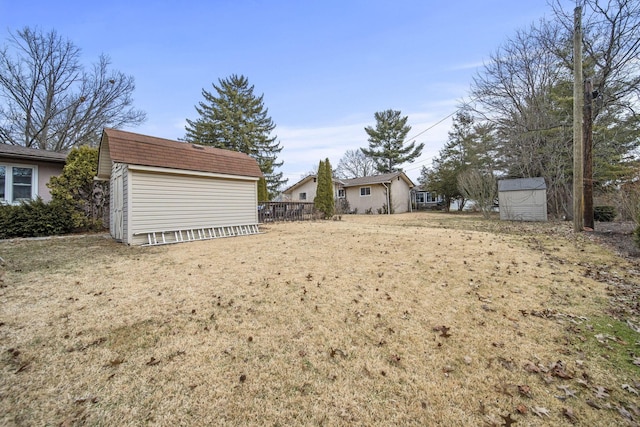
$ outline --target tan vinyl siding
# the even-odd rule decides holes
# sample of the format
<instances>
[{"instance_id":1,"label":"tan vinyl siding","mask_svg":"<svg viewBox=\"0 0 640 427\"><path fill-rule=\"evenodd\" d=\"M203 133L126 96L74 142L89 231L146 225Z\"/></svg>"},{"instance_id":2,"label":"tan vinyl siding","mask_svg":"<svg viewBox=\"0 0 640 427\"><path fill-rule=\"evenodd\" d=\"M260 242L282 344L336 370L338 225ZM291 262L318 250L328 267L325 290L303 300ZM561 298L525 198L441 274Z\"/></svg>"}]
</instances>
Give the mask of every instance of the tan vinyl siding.
<instances>
[{"instance_id":1,"label":"tan vinyl siding","mask_svg":"<svg viewBox=\"0 0 640 427\"><path fill-rule=\"evenodd\" d=\"M393 179L391 183L391 188L392 204L394 209L393 213L403 213L409 211L410 195L410 189L406 182L399 177Z\"/></svg>"},{"instance_id":2,"label":"tan vinyl siding","mask_svg":"<svg viewBox=\"0 0 640 427\"><path fill-rule=\"evenodd\" d=\"M375 184L371 185L364 185L361 187L352 187L346 188L346 197L350 205L351 210L357 209L357 214L365 214L370 209L372 214L378 214L378 209L387 204L385 188L379 184ZM369 187L371 190L370 195L366 196L360 196L360 190L363 187Z\"/></svg>"},{"instance_id":3,"label":"tan vinyl siding","mask_svg":"<svg viewBox=\"0 0 640 427\"><path fill-rule=\"evenodd\" d=\"M128 232L131 245L146 242L146 236L134 236L136 233L234 225L257 224L258 220L257 215L257 180L242 180L157 173L142 171L129 171L130 182L128 186L131 190L129 219L131 226Z\"/></svg>"},{"instance_id":4,"label":"tan vinyl siding","mask_svg":"<svg viewBox=\"0 0 640 427\"><path fill-rule=\"evenodd\" d=\"M293 190L291 196L291 201L314 202L316 194L317 188L317 183L315 178ZM300 193L306 193L306 199L302 200L300 197Z\"/></svg>"}]
</instances>

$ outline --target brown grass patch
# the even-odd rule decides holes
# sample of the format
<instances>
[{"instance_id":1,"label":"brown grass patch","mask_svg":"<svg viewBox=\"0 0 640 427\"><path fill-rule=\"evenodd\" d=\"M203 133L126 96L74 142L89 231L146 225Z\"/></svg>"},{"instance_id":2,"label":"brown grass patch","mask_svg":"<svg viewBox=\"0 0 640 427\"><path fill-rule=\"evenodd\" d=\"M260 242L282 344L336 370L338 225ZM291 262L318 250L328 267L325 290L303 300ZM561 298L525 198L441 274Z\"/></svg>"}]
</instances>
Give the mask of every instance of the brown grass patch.
<instances>
[{"instance_id":1,"label":"brown grass patch","mask_svg":"<svg viewBox=\"0 0 640 427\"><path fill-rule=\"evenodd\" d=\"M339 221L276 224L263 227L265 234L150 248L125 247L101 236L0 242L6 272L0 290L0 425L213 425L503 425L513 418L520 425L618 425L638 419L637 369L625 355L626 365L613 370L606 357L616 338L593 341L607 306L607 285L588 276L587 269L606 267L611 273L624 274L629 265L609 251L570 231L570 224L516 224L482 220L477 217L434 214L411 214L388 216L348 216Z\"/></svg>"}]
</instances>

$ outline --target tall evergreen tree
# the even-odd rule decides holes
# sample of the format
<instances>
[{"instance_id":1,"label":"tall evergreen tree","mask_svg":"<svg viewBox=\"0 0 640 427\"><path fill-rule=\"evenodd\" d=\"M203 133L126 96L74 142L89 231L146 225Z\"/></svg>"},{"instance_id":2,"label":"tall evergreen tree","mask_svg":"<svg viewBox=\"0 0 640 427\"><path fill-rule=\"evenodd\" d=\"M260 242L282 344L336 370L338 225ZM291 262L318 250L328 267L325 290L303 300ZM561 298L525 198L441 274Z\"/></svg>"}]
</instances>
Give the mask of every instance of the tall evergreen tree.
<instances>
[{"instance_id":1,"label":"tall evergreen tree","mask_svg":"<svg viewBox=\"0 0 640 427\"><path fill-rule=\"evenodd\" d=\"M191 142L228 149L245 153L256 159L262 172L265 176L270 197L274 196L279 188L288 181L283 178L282 172L275 173L275 169L281 167L283 162L276 159L282 149L276 135L271 136L276 126L269 115L263 101L264 95L256 96L253 87L245 76L234 74L225 79L218 79L218 85L214 84L215 93L210 92L203 89L202 94L204 98L195 108L200 117L195 120L187 120L185 140Z\"/></svg>"},{"instance_id":2,"label":"tall evergreen tree","mask_svg":"<svg viewBox=\"0 0 640 427\"><path fill-rule=\"evenodd\" d=\"M494 172L503 168L497 153L497 144L492 125L485 123L478 123L468 110L462 109L454 116L452 129L448 134L448 142L440 151L438 156L433 159L431 168L423 167L418 181L428 189L444 197L446 210L453 200L458 200L458 210L463 210L466 200L465 194L459 190L459 177L471 170L477 171L484 175L493 176Z\"/></svg>"},{"instance_id":3,"label":"tall evergreen tree","mask_svg":"<svg viewBox=\"0 0 640 427\"><path fill-rule=\"evenodd\" d=\"M325 219L333 216L335 209L335 205L333 189L332 169L328 158L323 161L321 160L318 167L317 184L316 196L314 200L314 204L316 209L324 214Z\"/></svg>"},{"instance_id":4,"label":"tall evergreen tree","mask_svg":"<svg viewBox=\"0 0 640 427\"><path fill-rule=\"evenodd\" d=\"M258 198L258 202L263 202L268 201L270 200L267 187L266 179L262 176L258 181L258 189L257 194Z\"/></svg>"},{"instance_id":5,"label":"tall evergreen tree","mask_svg":"<svg viewBox=\"0 0 640 427\"><path fill-rule=\"evenodd\" d=\"M369 126L364 129L369 136L368 140L369 144L368 149L361 148L361 151L367 156L373 159L377 170L382 173L388 173L402 170L399 166L405 163L414 161L421 153L424 146L424 142L416 145L415 141L405 146L405 140L409 131L411 130L411 126L407 125L408 116L401 117L401 111L389 109L381 112L376 112L374 116L376 120L376 128Z\"/></svg>"}]
</instances>

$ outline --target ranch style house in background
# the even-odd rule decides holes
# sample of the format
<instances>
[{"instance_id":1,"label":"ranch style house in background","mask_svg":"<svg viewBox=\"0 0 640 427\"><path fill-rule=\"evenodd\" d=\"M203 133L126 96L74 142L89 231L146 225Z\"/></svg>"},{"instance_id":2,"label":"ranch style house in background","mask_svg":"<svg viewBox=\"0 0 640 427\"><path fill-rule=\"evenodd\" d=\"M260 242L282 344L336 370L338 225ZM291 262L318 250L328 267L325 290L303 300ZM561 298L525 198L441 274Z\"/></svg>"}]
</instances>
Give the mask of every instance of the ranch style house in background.
<instances>
[{"instance_id":1,"label":"ranch style house in background","mask_svg":"<svg viewBox=\"0 0 640 427\"><path fill-rule=\"evenodd\" d=\"M389 197L393 207L392 212L396 214L411 211L411 190L414 186L413 182L408 178L404 172L391 173L351 179L334 179L334 199L344 199L348 202L350 211L358 214L387 212L386 208L389 204ZM317 182L317 175L309 175L282 192L285 200L295 202L313 202L316 194Z\"/></svg>"},{"instance_id":2,"label":"ranch style house in background","mask_svg":"<svg viewBox=\"0 0 640 427\"><path fill-rule=\"evenodd\" d=\"M444 209L444 197L436 194L427 190L420 186L417 186L412 189L413 207L417 210L439 210Z\"/></svg>"},{"instance_id":3,"label":"ranch style house in background","mask_svg":"<svg viewBox=\"0 0 640 427\"><path fill-rule=\"evenodd\" d=\"M17 204L21 202L36 199L39 195L45 203L51 201L51 196L47 184L52 176L60 175L66 162L67 154L6 144L0 144L0 203L9 204Z\"/></svg>"},{"instance_id":4,"label":"ranch style house in background","mask_svg":"<svg viewBox=\"0 0 640 427\"><path fill-rule=\"evenodd\" d=\"M104 129L100 143L97 179L110 181L110 233L117 240L131 245L172 243L236 235L253 234L258 233L257 183L262 174L255 159L238 152L142 135L113 129Z\"/></svg>"}]
</instances>

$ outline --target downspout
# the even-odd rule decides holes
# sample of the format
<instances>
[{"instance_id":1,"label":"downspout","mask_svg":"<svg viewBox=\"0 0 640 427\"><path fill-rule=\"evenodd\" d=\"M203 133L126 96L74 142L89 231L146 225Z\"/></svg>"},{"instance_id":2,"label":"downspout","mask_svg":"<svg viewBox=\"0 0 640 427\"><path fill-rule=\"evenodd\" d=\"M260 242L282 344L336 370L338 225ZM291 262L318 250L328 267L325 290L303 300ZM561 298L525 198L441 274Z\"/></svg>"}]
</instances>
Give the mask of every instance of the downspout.
<instances>
[{"instance_id":1,"label":"downspout","mask_svg":"<svg viewBox=\"0 0 640 427\"><path fill-rule=\"evenodd\" d=\"M409 194L409 212L412 213L413 211L413 205L415 194L413 190L414 189L410 189Z\"/></svg>"},{"instance_id":2,"label":"downspout","mask_svg":"<svg viewBox=\"0 0 640 427\"><path fill-rule=\"evenodd\" d=\"M391 214L390 199L390 190L385 183L382 183L386 190L387 206L387 214L389 215Z\"/></svg>"}]
</instances>

